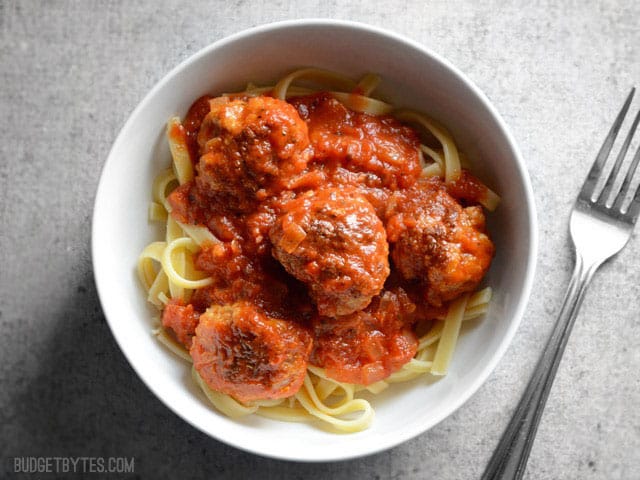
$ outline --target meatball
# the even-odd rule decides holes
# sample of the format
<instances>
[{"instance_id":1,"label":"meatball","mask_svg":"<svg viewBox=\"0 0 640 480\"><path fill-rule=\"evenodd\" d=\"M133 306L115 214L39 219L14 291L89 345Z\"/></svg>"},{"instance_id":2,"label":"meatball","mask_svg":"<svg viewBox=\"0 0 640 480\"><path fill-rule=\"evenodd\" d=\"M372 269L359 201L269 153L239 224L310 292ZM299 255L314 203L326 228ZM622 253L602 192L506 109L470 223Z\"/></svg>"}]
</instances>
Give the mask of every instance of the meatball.
<instances>
[{"instance_id":1,"label":"meatball","mask_svg":"<svg viewBox=\"0 0 640 480\"><path fill-rule=\"evenodd\" d=\"M494 253L494 246L485 232L485 217L480 207L474 206L463 208L448 192L440 179L433 178L418 182L413 188L395 194L388 207L387 234L391 245L391 257L395 267L404 279L417 281L421 286L424 297L429 304L437 307L465 292L474 290L487 272Z\"/></svg>"},{"instance_id":2,"label":"meatball","mask_svg":"<svg viewBox=\"0 0 640 480\"><path fill-rule=\"evenodd\" d=\"M190 351L196 369L202 378L211 389L225 393L244 403L262 399L273 399L289 397L298 391L304 380L308 360L312 346L311 336L307 330L296 323L268 317L249 302L239 302L231 305L210 307L200 318Z\"/></svg>"},{"instance_id":3,"label":"meatball","mask_svg":"<svg viewBox=\"0 0 640 480\"><path fill-rule=\"evenodd\" d=\"M354 190L327 189L319 191L309 191L284 205L285 213L280 216L270 231L270 238L273 245L272 254L283 265L287 272L307 285L310 295L315 302L319 313L324 316L346 315L366 307L374 296L380 292L389 273L388 248L384 227L370 203Z\"/></svg>"},{"instance_id":4,"label":"meatball","mask_svg":"<svg viewBox=\"0 0 640 480\"><path fill-rule=\"evenodd\" d=\"M197 166L198 174L195 181L201 190L219 198L237 211L249 211L257 199L261 200L270 192L284 188L299 174L304 170L311 157L307 127L298 114L295 108L283 101L269 97L258 97L230 100L227 96L210 100L210 111L203 121L198 136L198 144L202 153Z\"/></svg>"},{"instance_id":5,"label":"meatball","mask_svg":"<svg viewBox=\"0 0 640 480\"><path fill-rule=\"evenodd\" d=\"M383 379L398 370L414 356L417 350L418 340L411 328L416 307L401 288L386 290L374 298L367 308L349 315L336 318L320 318L315 321L315 341L310 363L324 368L328 376L342 382L366 385Z\"/></svg>"}]
</instances>

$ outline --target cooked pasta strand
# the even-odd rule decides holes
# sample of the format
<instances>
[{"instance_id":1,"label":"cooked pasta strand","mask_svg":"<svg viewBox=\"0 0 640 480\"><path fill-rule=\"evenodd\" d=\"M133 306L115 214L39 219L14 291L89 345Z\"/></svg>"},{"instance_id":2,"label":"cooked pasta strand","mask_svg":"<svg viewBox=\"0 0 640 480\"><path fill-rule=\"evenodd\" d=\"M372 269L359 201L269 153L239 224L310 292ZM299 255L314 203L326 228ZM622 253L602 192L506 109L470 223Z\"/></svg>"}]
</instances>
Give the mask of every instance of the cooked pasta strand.
<instances>
[{"instance_id":1,"label":"cooked pasta strand","mask_svg":"<svg viewBox=\"0 0 640 480\"><path fill-rule=\"evenodd\" d=\"M470 296L466 306L467 310L474 307L484 304L488 304L491 300L493 291L491 287L485 287L485 288L474 293Z\"/></svg>"},{"instance_id":2,"label":"cooked pasta strand","mask_svg":"<svg viewBox=\"0 0 640 480\"><path fill-rule=\"evenodd\" d=\"M273 90L273 97L283 100L286 99L286 92L293 81L301 79L324 85L329 85L336 88L341 91L351 92L356 87L356 83L351 79L343 75L331 71L315 68L306 68L297 70L282 78L275 86Z\"/></svg>"},{"instance_id":3,"label":"cooked pasta strand","mask_svg":"<svg viewBox=\"0 0 640 480\"><path fill-rule=\"evenodd\" d=\"M187 350L181 345L176 342L167 332L164 328L159 327L155 334L158 341L164 345L176 355L186 361L192 364L192 359Z\"/></svg>"},{"instance_id":4,"label":"cooked pasta strand","mask_svg":"<svg viewBox=\"0 0 640 480\"><path fill-rule=\"evenodd\" d=\"M464 294L463 296L453 301L449 308L449 310L444 322L444 325L441 336L431 370L431 373L435 375L446 375L457 341L463 317L466 304L468 300L468 294Z\"/></svg>"},{"instance_id":5,"label":"cooked pasta strand","mask_svg":"<svg viewBox=\"0 0 640 480\"><path fill-rule=\"evenodd\" d=\"M154 181L152 191L154 201L163 205L166 211L170 213L171 208L167 200L167 191L173 182L174 186L177 182L175 174L171 168L169 168L158 175Z\"/></svg>"},{"instance_id":6,"label":"cooked pasta strand","mask_svg":"<svg viewBox=\"0 0 640 480\"><path fill-rule=\"evenodd\" d=\"M368 73L359 81L355 88L355 92L367 97L371 95L376 88L381 82L381 78L378 74Z\"/></svg>"},{"instance_id":7,"label":"cooked pasta strand","mask_svg":"<svg viewBox=\"0 0 640 480\"><path fill-rule=\"evenodd\" d=\"M295 407L283 406L276 406L274 407L260 407L255 413L259 415L273 420L293 422L309 422L309 414L307 410L299 406Z\"/></svg>"},{"instance_id":8,"label":"cooked pasta strand","mask_svg":"<svg viewBox=\"0 0 640 480\"><path fill-rule=\"evenodd\" d=\"M337 408L331 408L324 404L317 396L308 375L305 379L303 387L295 395L296 399L309 414L329 424L337 430L347 432L353 432L360 431L368 427L373 419L374 412L369 402L363 399L358 399L352 400L344 404ZM353 419L347 419L339 418L339 416L351 414L356 412L362 412L359 416Z\"/></svg>"},{"instance_id":9,"label":"cooked pasta strand","mask_svg":"<svg viewBox=\"0 0 640 480\"><path fill-rule=\"evenodd\" d=\"M173 252L178 249L186 249L192 253L196 253L199 247L191 238L185 237L174 239L164 250L161 259L162 266L170 281L183 288L187 288L196 289L208 286L213 282L213 278L209 277L203 279L193 280L185 278L177 271L174 263Z\"/></svg>"},{"instance_id":10,"label":"cooked pasta strand","mask_svg":"<svg viewBox=\"0 0 640 480\"><path fill-rule=\"evenodd\" d=\"M197 371L194 366L192 369L192 376L212 404L220 411L231 418L239 418L256 412L259 407L257 406L248 407L235 400L231 397L225 394L213 390L206 384Z\"/></svg>"},{"instance_id":11,"label":"cooked pasta strand","mask_svg":"<svg viewBox=\"0 0 640 480\"><path fill-rule=\"evenodd\" d=\"M202 225L193 225L185 224L180 222L176 222L182 229L186 234L194 240L197 245L201 246L206 243L221 243L211 232L208 228Z\"/></svg>"},{"instance_id":12,"label":"cooked pasta strand","mask_svg":"<svg viewBox=\"0 0 640 480\"><path fill-rule=\"evenodd\" d=\"M371 115L382 115L390 113L393 109L391 105L376 99L362 95L354 94L350 94L339 92L331 92L331 95L338 100L348 108L354 111L364 113Z\"/></svg>"},{"instance_id":13,"label":"cooked pasta strand","mask_svg":"<svg viewBox=\"0 0 640 480\"><path fill-rule=\"evenodd\" d=\"M423 114L408 110L399 110L394 114L397 119L419 124L428 131L441 143L443 150L445 165L444 179L448 183L453 182L460 177L461 169L458 151L451 135L448 130L434 120L429 118Z\"/></svg>"},{"instance_id":14,"label":"cooked pasta strand","mask_svg":"<svg viewBox=\"0 0 640 480\"><path fill-rule=\"evenodd\" d=\"M167 276L164 271L160 271L155 278L148 290L148 295L147 300L151 303L158 308L162 308L164 306L163 297L166 298L166 294L169 290L169 282Z\"/></svg>"},{"instance_id":15,"label":"cooked pasta strand","mask_svg":"<svg viewBox=\"0 0 640 480\"><path fill-rule=\"evenodd\" d=\"M149 204L148 217L150 221L158 222L167 220L167 211L162 204L156 202L152 202Z\"/></svg>"},{"instance_id":16,"label":"cooked pasta strand","mask_svg":"<svg viewBox=\"0 0 640 480\"><path fill-rule=\"evenodd\" d=\"M170 149L173 159L173 165L176 177L181 185L190 181L193 179L193 168L187 145L186 133L180 121L179 117L173 117L169 119L167 127L167 133Z\"/></svg>"},{"instance_id":17,"label":"cooked pasta strand","mask_svg":"<svg viewBox=\"0 0 640 480\"><path fill-rule=\"evenodd\" d=\"M436 322L432 327L427 334L420 338L418 347L418 351L423 349L430 345L434 344L436 342L440 339L443 330L444 324L443 322Z\"/></svg>"}]
</instances>

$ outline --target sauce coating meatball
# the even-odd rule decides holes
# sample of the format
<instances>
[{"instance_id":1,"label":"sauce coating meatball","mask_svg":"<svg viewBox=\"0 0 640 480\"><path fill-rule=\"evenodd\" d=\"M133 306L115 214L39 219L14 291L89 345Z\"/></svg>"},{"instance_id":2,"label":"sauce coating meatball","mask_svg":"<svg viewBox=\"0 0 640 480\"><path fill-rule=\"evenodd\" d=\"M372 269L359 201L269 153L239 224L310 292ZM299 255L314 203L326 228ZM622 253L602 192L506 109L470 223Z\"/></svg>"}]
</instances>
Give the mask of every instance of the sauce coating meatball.
<instances>
[{"instance_id":1,"label":"sauce coating meatball","mask_svg":"<svg viewBox=\"0 0 640 480\"><path fill-rule=\"evenodd\" d=\"M369 178L363 179L369 186L384 187L395 189L408 187L416 181L421 171L419 160L419 139L415 131L388 115L372 115L351 111L328 93L321 93L292 99L292 103L297 109L301 117L307 122L310 140L314 150L314 161L330 167L340 166L352 172L368 174Z\"/></svg>"},{"instance_id":2,"label":"sauce coating meatball","mask_svg":"<svg viewBox=\"0 0 640 480\"><path fill-rule=\"evenodd\" d=\"M306 192L285 206L286 213L280 216L270 231L270 238L273 244L272 255L284 265L288 273L306 284L320 314L324 316L346 315L366 307L374 296L380 292L389 273L388 248L384 227L370 203L355 190L326 189Z\"/></svg>"},{"instance_id":3,"label":"sauce coating meatball","mask_svg":"<svg viewBox=\"0 0 640 480\"><path fill-rule=\"evenodd\" d=\"M418 343L417 337L410 328L416 308L402 288L387 290L374 298L367 308L349 315L336 318L318 318L314 326L315 335L314 348L311 358L312 364L323 367L329 377L343 382L367 385L383 379L399 369L415 355Z\"/></svg>"},{"instance_id":4,"label":"sauce coating meatball","mask_svg":"<svg viewBox=\"0 0 640 480\"><path fill-rule=\"evenodd\" d=\"M474 290L487 271L494 253L494 245L485 233L485 217L480 207L475 206L464 208L449 194L439 177L418 182L412 189L395 193L388 207L387 234L392 245L391 256L395 267L404 279L420 282L424 297L430 305L439 306L463 293Z\"/></svg>"},{"instance_id":5,"label":"sauce coating meatball","mask_svg":"<svg viewBox=\"0 0 640 480\"><path fill-rule=\"evenodd\" d=\"M202 192L210 192L227 202L238 211L247 211L253 208L256 202L266 197L268 193L285 188L295 176L304 170L311 156L307 127L293 107L286 102L269 97L258 96L245 99L231 99L223 96L210 101L210 111L202 122L197 139L201 156L197 167L198 171L196 182Z\"/></svg>"},{"instance_id":6,"label":"sauce coating meatball","mask_svg":"<svg viewBox=\"0 0 640 480\"><path fill-rule=\"evenodd\" d=\"M290 101L297 109L302 119L307 123L310 141L314 152L309 168L324 175L324 184L339 187L356 187L374 207L379 216L383 213L390 191L402 188L407 188L417 181L421 171L419 156L419 138L415 131L388 115L372 115L351 111L327 92L294 98Z\"/></svg>"},{"instance_id":7,"label":"sauce coating meatball","mask_svg":"<svg viewBox=\"0 0 640 480\"><path fill-rule=\"evenodd\" d=\"M181 300L173 300L163 308L162 317L162 325L171 331L176 340L188 349L191 347L192 339L195 334L195 330L199 320L200 313L195 310L192 304L185 305Z\"/></svg>"},{"instance_id":8,"label":"sauce coating meatball","mask_svg":"<svg viewBox=\"0 0 640 480\"><path fill-rule=\"evenodd\" d=\"M267 317L254 306L247 302L239 302L231 305L213 306L201 315L190 351L196 369L202 378L211 389L225 393L244 403L262 399L273 399L289 397L297 392L302 384L306 373L307 362L312 346L311 336L307 330L296 323Z\"/></svg>"}]
</instances>

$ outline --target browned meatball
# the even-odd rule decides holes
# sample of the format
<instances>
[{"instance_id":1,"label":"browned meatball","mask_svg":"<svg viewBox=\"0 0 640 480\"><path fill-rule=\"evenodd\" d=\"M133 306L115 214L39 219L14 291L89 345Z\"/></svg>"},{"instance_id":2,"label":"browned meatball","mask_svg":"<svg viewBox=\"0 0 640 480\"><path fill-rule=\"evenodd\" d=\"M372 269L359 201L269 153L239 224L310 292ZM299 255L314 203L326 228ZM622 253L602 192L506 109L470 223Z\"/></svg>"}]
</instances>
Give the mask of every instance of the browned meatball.
<instances>
[{"instance_id":1,"label":"browned meatball","mask_svg":"<svg viewBox=\"0 0 640 480\"><path fill-rule=\"evenodd\" d=\"M278 190L284 187L304 169L311 156L307 127L294 108L286 102L269 97L258 97L231 100L225 96L210 101L210 112L204 119L198 135L198 142L202 155L199 160L196 181L200 191L219 196L237 210L247 211L259 200L265 197L270 189Z\"/></svg>"},{"instance_id":2,"label":"browned meatball","mask_svg":"<svg viewBox=\"0 0 640 480\"><path fill-rule=\"evenodd\" d=\"M439 306L465 292L474 290L487 271L494 253L494 245L485 233L485 218L481 208L476 206L464 208L449 194L440 179L434 178L417 183L409 190L396 193L388 206L387 235L392 245L391 256L395 267L405 279L418 281L422 286L425 299L433 306Z\"/></svg>"},{"instance_id":3,"label":"browned meatball","mask_svg":"<svg viewBox=\"0 0 640 480\"><path fill-rule=\"evenodd\" d=\"M273 256L278 259L289 273L307 285L321 315L326 316L346 315L366 307L374 296L380 292L389 273L388 246L384 228L370 203L355 190L328 189L307 192L285 205L285 213L279 217L270 231L270 238L273 244Z\"/></svg>"},{"instance_id":4,"label":"browned meatball","mask_svg":"<svg viewBox=\"0 0 640 480\"><path fill-rule=\"evenodd\" d=\"M247 302L239 302L234 304L222 306L213 306L200 316L200 322L196 328L190 352L194 362L194 366L202 378L211 389L229 394L243 403L263 399L273 399L289 397L298 391L304 380L308 360L312 346L312 338L307 330L296 323L267 317L253 305Z\"/></svg>"}]
</instances>

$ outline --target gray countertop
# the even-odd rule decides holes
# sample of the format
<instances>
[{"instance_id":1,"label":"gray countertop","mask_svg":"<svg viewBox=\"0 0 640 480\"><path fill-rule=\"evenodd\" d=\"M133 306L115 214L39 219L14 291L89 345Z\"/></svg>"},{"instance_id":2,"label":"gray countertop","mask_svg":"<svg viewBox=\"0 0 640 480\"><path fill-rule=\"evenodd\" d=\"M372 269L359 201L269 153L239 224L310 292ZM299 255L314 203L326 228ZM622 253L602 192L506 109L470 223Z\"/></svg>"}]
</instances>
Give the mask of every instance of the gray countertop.
<instances>
[{"instance_id":1,"label":"gray countertop","mask_svg":"<svg viewBox=\"0 0 640 480\"><path fill-rule=\"evenodd\" d=\"M472 479L480 476L521 394L561 304L573 261L567 231L567 213L607 130L631 85L640 86L640 4L636 1L585 2L567 1L462 2L307 0L296 2L194 2L186 6L177 1L39 2L0 1L0 193L0 477L14 472L14 457L34 456L135 457L135 474L147 478L342 478ZM513 130L530 172L539 212L540 248L533 294L521 326L509 350L484 386L458 411L430 431L390 451L362 459L330 464L300 464L264 459L221 444L189 426L160 403L134 374L116 345L103 316L94 287L89 247L92 206L101 167L120 127L144 94L174 65L211 42L245 28L272 21L301 17L329 17L362 21L405 34L450 59L488 95ZM536 439L525 479L638 479L640 473L640 229L625 250L598 272L589 290L565 354Z\"/></svg>"}]
</instances>

